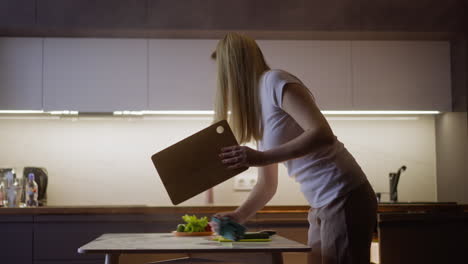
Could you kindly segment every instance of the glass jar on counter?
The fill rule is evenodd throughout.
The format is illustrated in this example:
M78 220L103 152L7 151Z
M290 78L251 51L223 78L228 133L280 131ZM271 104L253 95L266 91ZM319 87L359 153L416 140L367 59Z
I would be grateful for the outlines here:
M11 172L7 172L5 177L4 184L4 206L12 208L17 207L24 207L21 203L21 197L23 189L22 187L21 180L15 177L14 173L10 171Z
M3 179L0 179L0 207L4 207L5 193L5 188L4 184Z

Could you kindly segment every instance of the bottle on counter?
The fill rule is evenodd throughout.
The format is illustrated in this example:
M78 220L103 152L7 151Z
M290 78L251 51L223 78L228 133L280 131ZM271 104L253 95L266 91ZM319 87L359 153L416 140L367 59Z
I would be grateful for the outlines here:
M6 206L9 207L16 207L20 204L17 204L17 199L19 192L19 187L17 182L14 177L13 173L9 172L7 172L6 177L6 186L5 190L6 198Z
M37 207L38 205L38 186L36 182L35 181L35 176L33 173L29 173L28 176L27 182L25 185L25 206L28 207Z
M1 179L0 181L0 207L3 207L4 206L5 192L5 188L4 183Z

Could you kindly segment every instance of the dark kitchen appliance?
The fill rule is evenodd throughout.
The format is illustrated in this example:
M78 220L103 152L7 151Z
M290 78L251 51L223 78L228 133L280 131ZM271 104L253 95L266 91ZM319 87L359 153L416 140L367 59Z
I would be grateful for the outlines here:
M48 173L46 169L45 168L37 167L25 167L23 171L23 179L27 179L29 174L29 173L33 173L35 177L35 180L38 186L38 200L39 206L45 206L47 203L47 193L48 177ZM23 203L25 199L24 191L21 200ZM23 188L25 187L26 181L23 181Z

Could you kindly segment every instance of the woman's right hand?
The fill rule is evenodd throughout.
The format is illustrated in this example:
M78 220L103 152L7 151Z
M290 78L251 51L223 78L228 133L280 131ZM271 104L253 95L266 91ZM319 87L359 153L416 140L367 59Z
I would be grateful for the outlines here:
M227 212L222 212L216 213L213 217L220 219L224 217L227 217L231 219L233 221L242 224L247 220L242 217L237 211L229 211Z
M241 224L243 224L246 220L242 218L238 212L236 211L229 211L227 212L222 212L216 213L216 214L212 216L219 219L225 218L226 217L235 222ZM218 233L219 235L219 227L220 229L218 222L214 221L211 221L209 224L214 232Z

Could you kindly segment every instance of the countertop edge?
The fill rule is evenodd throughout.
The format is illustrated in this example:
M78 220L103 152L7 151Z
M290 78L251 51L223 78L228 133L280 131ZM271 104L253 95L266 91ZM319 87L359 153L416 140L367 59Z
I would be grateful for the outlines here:
M0 208L0 215L85 215L118 214L136 214L140 215L163 214L212 214L217 212L234 210L237 206L165 206L161 207L147 206L52 206L48 207L28 208ZM428 204L419 203L417 204L379 204L378 211L380 213L411 212L468 212L468 204L445 203L435 204L428 203ZM306 214L310 211L310 206L294 205L289 206L285 205L283 206L267 206L258 212L258 214L268 215L269 214Z

